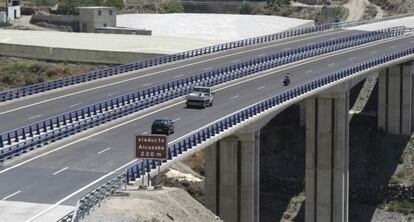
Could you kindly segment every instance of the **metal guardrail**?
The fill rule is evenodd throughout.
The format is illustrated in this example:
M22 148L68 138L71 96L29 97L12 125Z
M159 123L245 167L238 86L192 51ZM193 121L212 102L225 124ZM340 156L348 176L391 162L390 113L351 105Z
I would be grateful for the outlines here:
M90 72L79 75L67 77L51 81L44 82L18 88L0 92L0 102L1 102L39 93L67 86L89 81L111 76L142 69L168 63L199 56L241 47L259 44L271 41L278 40L300 35L332 29L332 25L324 25L313 27L292 30L274 34L225 43L178 53L159 57L139 62L121 65Z
M171 161L173 157L176 157L193 148L205 142L209 139L225 132L256 116L260 115L272 108L309 92L340 80L351 76L368 69L374 68L380 65L408 56L414 56L414 47L408 49L402 50L385 55L356 65L330 74L316 80L308 82L302 85L279 94L250 106L242 110L222 118L193 133L177 142L168 146L168 160L162 162ZM156 170L157 162L154 160L139 160L138 163L127 169L126 174L126 183L137 180L152 170ZM77 221L80 215L86 215L94 205L93 203L97 203L96 199L102 200L94 196L89 203L87 198L82 198L83 201L77 209L64 217L58 222L67 222L71 220ZM123 173L113 180L120 178L124 181L125 173ZM119 185L118 187L107 192L113 192L123 185ZM78 217L73 217L75 211ZM96 191L90 193L96 193Z
M327 85L351 76L362 71L373 68L403 57L410 56L414 56L414 47L391 53L359 64L336 72L325 76L316 80L311 81L262 101L255 104L233 114L231 114L193 133L181 140L168 146L168 160L172 160L172 158L177 156L224 132L268 110L297 97ZM127 171L127 177L128 181L134 181L152 170L156 169L157 163L155 160L139 160L137 164L131 167Z
M125 172L122 173L104 184L93 190L87 194L79 200L76 207L76 211L72 211L57 221L60 222L77 222L86 215L89 215L90 210L97 206L100 207L100 203L107 197L112 195L116 192L120 190L126 183L127 178Z
M382 39L403 35L405 32L405 27L399 27L377 31L358 34L330 41L307 46L276 54L262 57L249 61L220 68L169 82L149 88L97 103L32 124L0 135L0 162L29 151L41 146L87 129L101 124L155 105L187 94L191 89L192 85L199 84L211 86L219 84L256 73L265 70L334 51Z
M414 16L414 13L402 15L387 17L379 19L375 19L364 21L355 21L336 23L323 24L318 26L291 30L279 33L262 36L236 41L215 45L211 46L159 57L139 62L131 63L93 71L78 75L40 83L0 92L0 102L1 102L39 93L80 83L129 72L159 65L199 56L236 48L264 43L268 42L311 33L335 29L352 27L360 25L376 23L410 16Z

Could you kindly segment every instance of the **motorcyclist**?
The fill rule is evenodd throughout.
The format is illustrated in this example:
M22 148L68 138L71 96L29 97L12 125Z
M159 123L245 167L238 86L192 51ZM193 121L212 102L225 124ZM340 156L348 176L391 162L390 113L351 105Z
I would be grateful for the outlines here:
M286 86L290 84L290 73L288 73L284 76L286 77L283 79L283 84Z

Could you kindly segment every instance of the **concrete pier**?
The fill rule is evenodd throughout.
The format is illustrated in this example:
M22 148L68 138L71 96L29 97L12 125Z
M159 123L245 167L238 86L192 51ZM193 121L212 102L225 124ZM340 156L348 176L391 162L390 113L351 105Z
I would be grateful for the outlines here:
M205 197L206 203L206 207L211 210L222 219L227 222L259 222L259 180L260 136L258 131L254 133L244 133L228 137L212 145L206 149L206 174L205 179L206 193Z
M299 121L299 126L301 127L305 127L306 125L306 101L303 101L299 103L299 116L300 114Z
M306 197L305 206L305 222L348 222L348 208L349 170L348 166L349 158L349 93L347 92L337 93L322 94L306 101L306 182L305 193Z
M413 123L413 92L412 85L413 87L413 80L412 76L414 72L414 67L412 62L407 63L388 68L384 70L380 71L378 85L378 128L385 131L390 134L411 135Z

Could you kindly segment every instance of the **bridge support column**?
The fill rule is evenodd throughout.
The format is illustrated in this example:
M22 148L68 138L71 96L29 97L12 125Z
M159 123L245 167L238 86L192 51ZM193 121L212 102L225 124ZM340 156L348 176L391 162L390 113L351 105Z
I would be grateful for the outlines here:
M306 197L305 204L305 222L348 222L348 197L349 183L348 179L349 175L348 161L349 157L349 92L339 93L325 94L306 100L306 176L305 193Z
M391 134L411 135L413 123L413 97L413 79L414 67L412 62L388 68L384 70L380 71L378 85L379 83L378 92L378 128L383 130Z
M259 140L260 142L259 132L244 134L228 137L212 145L206 149L206 173L205 180L206 192L205 199L207 208L211 210L222 219L227 222L259 222L259 155L260 149Z
M306 101L301 101L299 104L299 116L300 114L299 121L299 126L301 127L305 127L306 125Z

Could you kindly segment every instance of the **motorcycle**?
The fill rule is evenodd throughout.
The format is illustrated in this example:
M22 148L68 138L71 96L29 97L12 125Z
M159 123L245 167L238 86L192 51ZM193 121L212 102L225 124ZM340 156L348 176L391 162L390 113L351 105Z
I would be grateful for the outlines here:
M285 76L285 78L283 80L283 85L286 86L290 85L290 80L289 76Z

